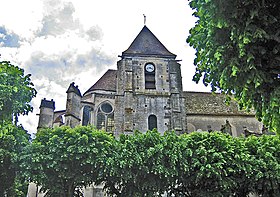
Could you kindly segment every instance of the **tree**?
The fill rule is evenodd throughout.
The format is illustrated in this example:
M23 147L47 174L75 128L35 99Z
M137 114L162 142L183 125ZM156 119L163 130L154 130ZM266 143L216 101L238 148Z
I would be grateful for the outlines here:
M36 91L33 87L33 83L32 83L30 78L30 74L24 76L24 70L16 66L13 66L10 62L6 61L2 61L0 64L0 121L2 122L6 120L10 121L14 118L15 123L19 114L25 115L32 111L33 108L30 104L32 98L36 96Z
M276 197L280 196L280 140L279 136L271 136L263 135L262 137L258 137L252 136L248 138L243 142L250 155L252 159L251 161L252 167L250 171L250 179L247 179L253 189L254 192L264 197Z
M205 85L211 84L213 91L220 90L224 93L234 96L238 101L241 108L249 109L253 107L256 112L256 116L272 131L276 131L280 132L280 39L280 11L280 4L278 0L265 0L261 1L255 0L229 0L225 1L215 0L190 0L190 7L195 10L193 15L199 18L195 26L190 30L190 34L187 41L196 51L196 56L194 63L196 67L196 71L193 80L198 82L202 76Z
M208 133L208 132L186 134L178 136L173 132L166 132L163 136L154 130L143 133L136 132L133 136L121 135L119 140L114 142L113 150L107 159L106 173L102 174L103 178L104 188L109 195L122 197L123 196L160 196L166 192L169 196L202 197L213 197L222 196L245 197L255 190L255 185L256 175L251 173L255 167L256 161L256 157L251 157L250 152L245 145L245 138L234 138L230 135L219 132ZM272 181L278 181L274 177ZM266 165L263 170L267 167Z
M163 139L157 131L153 130L154 131L148 131L144 134L136 131L133 135L121 135L119 140L115 141L114 150L108 159L106 173L103 179L105 186L104 188L110 196L116 196L120 197L133 196L137 197L144 196L161 196L168 186L167 184L167 176L164 176L165 171L164 166L164 155L163 153L164 149L162 141Z
M190 134L180 136L179 141L180 147L178 152L177 150L177 155L181 158L176 166L177 172L177 176L174 177L176 185L170 190L170 194L189 197L210 197L227 196L246 197L250 192L250 190L242 191L242 196L240 192L241 183L247 182L246 174L248 168L246 164L250 158L248 152L247 154L239 143L239 139L233 137L227 134L224 134L220 132L210 132L212 133L205 132L199 133L195 132Z
M6 124L4 125L0 125L0 184L0 196L26 196L26 191L22 191L27 189L27 183L23 181L21 176L23 173L22 169L19 167L22 162L21 154L26 146L29 144L30 135L21 127L16 126L11 124ZM26 188L17 188L21 185Z
M12 124L13 117L16 124L17 120L17 116L20 114L25 115L32 110L30 103L31 99L37 94L30 79L30 75L24 76L24 71L18 67L14 66L5 60L0 63L0 183L0 196L26 196L27 183L22 176L23 172L20 166L22 162L21 154L23 150L29 143L30 136L27 133L21 126L16 126Z
M64 197L81 196L80 187L87 186L95 182L97 183L99 178L104 171L104 166L109 153L113 137L108 134L101 131L98 131L91 127L84 127L80 126L73 128L63 126L52 129L40 129L37 133L35 138L25 155L25 162L23 166L27 171L26 175L33 181L42 187L42 191L47 191L47 196L59 196Z

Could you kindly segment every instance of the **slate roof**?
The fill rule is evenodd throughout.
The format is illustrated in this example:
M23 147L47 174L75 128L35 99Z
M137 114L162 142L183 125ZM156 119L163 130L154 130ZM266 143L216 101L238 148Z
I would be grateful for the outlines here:
M218 93L217 94L213 94L208 92L191 92L185 91L184 90L183 95L185 98L185 103L187 115L242 115L254 115L253 111L248 112L241 110L239 110L238 104L234 100L230 101L230 103L228 106L225 102L226 96Z
M91 87L84 93L84 95L89 92L97 90L113 91L114 92L116 91L117 75L117 70L108 69L105 74Z
M122 53L122 56L152 56L157 57L170 58L175 59L176 55L167 50L167 49L158 39L147 27L148 26L144 26L140 32L129 47L129 48Z
M81 97L81 93L79 89L78 90L78 86L75 86L75 84L73 81L69 86L68 90L65 92L68 93L73 92L77 94L77 95Z
M47 99L45 98L41 100L40 108L43 107L53 109L55 109L55 101L54 103L53 99L49 100L45 100Z

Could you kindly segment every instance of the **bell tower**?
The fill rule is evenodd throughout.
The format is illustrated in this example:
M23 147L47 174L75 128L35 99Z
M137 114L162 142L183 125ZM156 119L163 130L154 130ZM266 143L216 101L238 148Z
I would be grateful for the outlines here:
M117 89L115 102L116 108L115 120L116 131L128 133L137 130L144 132L155 128L162 133L167 130L174 130L179 133L186 132L185 123L186 121L184 105L184 99L182 95L182 85L180 65L176 59L176 55L168 51L166 48L145 25L126 51L122 53L121 58L118 62L117 81Z

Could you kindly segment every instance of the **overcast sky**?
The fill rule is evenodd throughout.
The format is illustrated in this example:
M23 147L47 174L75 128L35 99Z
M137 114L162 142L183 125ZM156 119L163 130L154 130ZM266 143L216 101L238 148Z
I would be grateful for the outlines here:
M144 25L144 13L146 17L146 25L171 52L177 55L177 59L181 60L184 91L205 91L210 90L202 85L197 85L191 80L195 70L193 65L194 55L194 50L185 42L190 28L194 26L196 20L193 16L187 0L23 0L0 0L1 9L0 14L0 47L1 61L7 60L25 69L25 74L32 73L32 80L38 93L36 98L32 102L35 111L27 117L20 118L22 125L31 133L36 132L40 101L43 98L54 99L56 103L56 110L65 109L66 101L66 91L69 85L73 80L79 87L82 94L96 82L108 68L116 69L116 64L122 52L127 49Z

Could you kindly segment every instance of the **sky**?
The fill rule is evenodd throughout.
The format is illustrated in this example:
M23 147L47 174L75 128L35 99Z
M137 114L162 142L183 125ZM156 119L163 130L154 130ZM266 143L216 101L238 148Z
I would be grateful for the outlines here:
M210 87L205 87L192 81L195 70L193 63L195 52L186 42L190 28L194 26L196 20L192 15L193 11L189 7L187 0L87 0L0 0L1 9L0 14L0 61L7 60L24 69L25 74L32 74L31 78L38 93L31 103L34 108L33 112L26 116L19 118L21 124L31 133L36 133L40 101L44 98L49 99L54 99L56 104L56 110L64 110L66 105L66 91L71 81L78 85L82 94L88 89L104 74L107 69L117 69L116 64L122 52L126 50L144 26L144 13L146 17L146 25L166 47L169 51L177 55L177 59L181 61L183 87L184 91L210 91Z

